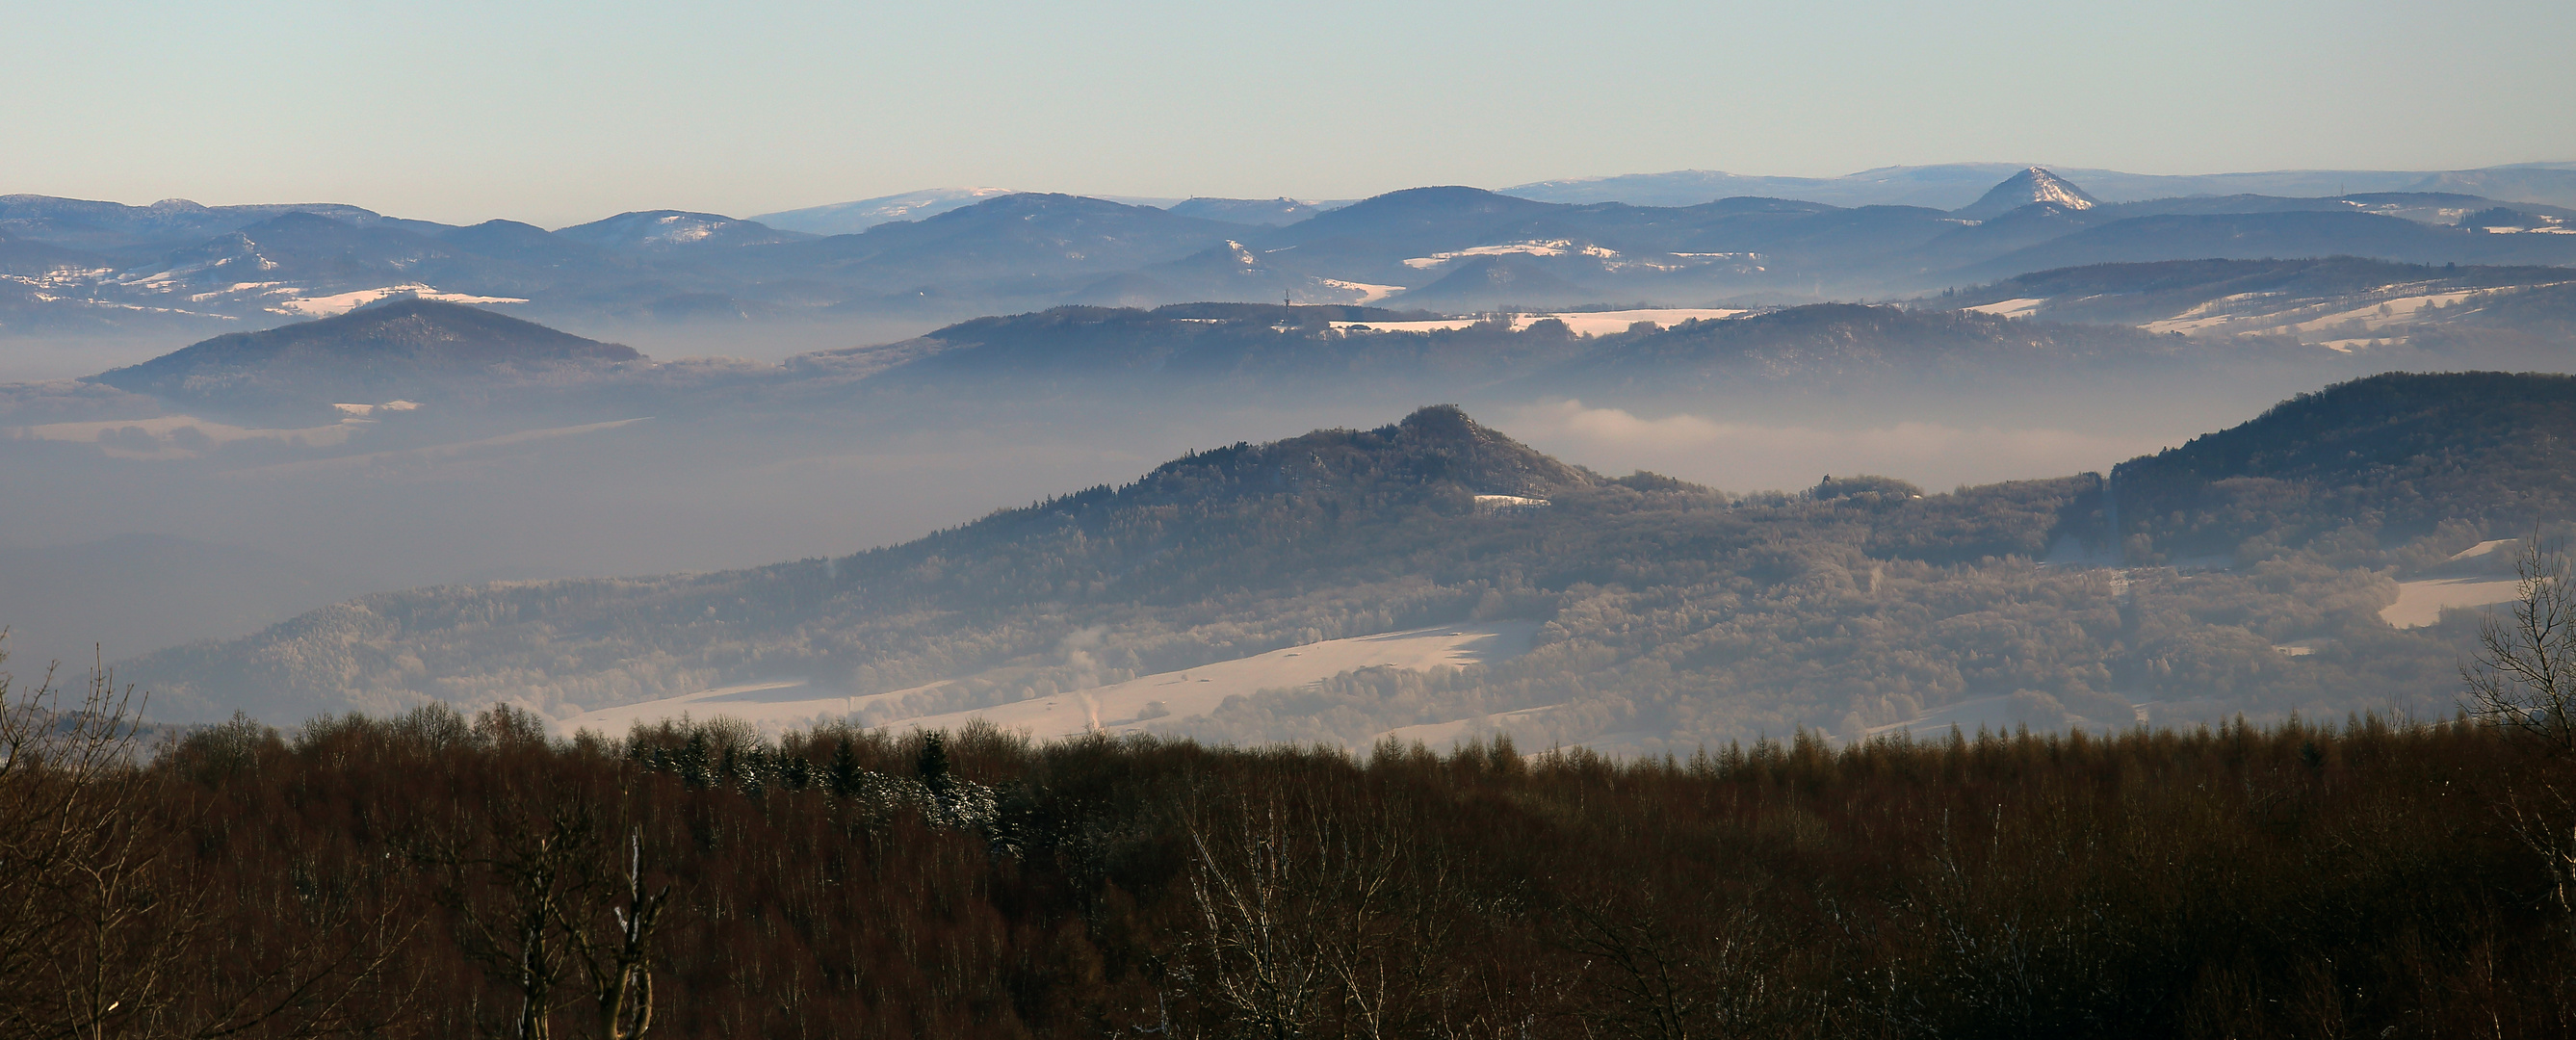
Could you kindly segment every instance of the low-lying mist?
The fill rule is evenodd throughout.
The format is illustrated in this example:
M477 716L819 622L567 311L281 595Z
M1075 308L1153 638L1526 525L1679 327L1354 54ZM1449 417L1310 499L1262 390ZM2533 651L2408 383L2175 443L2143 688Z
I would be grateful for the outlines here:
M1121 484L1190 449L1282 438L1325 426L1377 427L1427 403L1452 403L1535 448L1610 475L1644 469L1732 491L1805 488L1825 474L1881 473L1931 489L2098 470L2246 419L2280 399L2389 365L2388 360L2007 371L1929 378L1807 376L1665 386L1649 382L1443 379L1435 372L1392 378L1077 376L1058 380L1000 375L806 398L685 388L665 393L451 402L362 416L188 413L194 418L110 427L19 426L0 442L0 475L16 493L0 501L0 614L16 664L88 659L97 643L110 661L191 640L232 637L363 592L448 583L726 569L896 544L1006 508L1100 484ZM656 330L581 328L582 333L648 345L654 355L774 358L851 341L861 328L671 325ZM0 350L0 369L101 368L174 347L100 341ZM304 428L304 446L264 438L275 427Z

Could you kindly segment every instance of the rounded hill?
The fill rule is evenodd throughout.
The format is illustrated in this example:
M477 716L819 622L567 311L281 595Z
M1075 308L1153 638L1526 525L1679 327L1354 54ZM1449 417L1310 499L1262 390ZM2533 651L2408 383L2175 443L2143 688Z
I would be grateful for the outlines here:
M422 299L403 299L333 317L266 330L218 336L137 365L112 370L95 377L99 382L132 392L185 398L274 396L309 391L333 393L400 393L423 383L483 375L520 375L563 367L586 367L641 360L644 356L629 346L592 340L527 321L463 305Z

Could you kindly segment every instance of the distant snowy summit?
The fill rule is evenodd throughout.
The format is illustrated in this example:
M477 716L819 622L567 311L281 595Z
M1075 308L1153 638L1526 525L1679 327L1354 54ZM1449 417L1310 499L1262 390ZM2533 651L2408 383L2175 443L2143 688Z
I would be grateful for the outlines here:
M931 188L899 194L758 215L749 219L774 228L820 235L852 234L883 223L919 220L975 204L991 198L1020 193L1017 189L989 187Z
M2041 167L2031 166L1998 184L1975 202L1952 212L1952 217L1983 222L2029 205L2045 205L2071 211L2090 209L2100 204L2098 200L2070 182Z
M559 229L556 234L572 241L610 248L664 250L701 245L722 247L779 243L805 238L807 234L722 215L673 210L631 211L590 223Z

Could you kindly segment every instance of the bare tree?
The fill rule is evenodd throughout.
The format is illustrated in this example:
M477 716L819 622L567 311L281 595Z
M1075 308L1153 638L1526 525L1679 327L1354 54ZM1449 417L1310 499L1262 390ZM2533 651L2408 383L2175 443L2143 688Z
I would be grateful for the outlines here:
M136 738L131 690L119 692L104 669L95 669L79 699L67 704L50 667L34 688L12 688L12 676L0 672L0 1030L12 1036L98 1036L112 1020L144 1017L160 992L164 963L133 943L140 930L184 929L192 908L185 900L162 899L155 883L160 857L144 836L143 806L134 781Z
M1251 1036L1282 1040L1306 1036L1316 1021L1329 981L1321 944L1316 941L1312 884L1291 844L1280 805L1274 800L1257 813L1243 805L1232 828L1204 828L1195 816L1186 822L1194 854L1189 886L1204 932L1206 994Z
M2461 668L2470 711L2492 724L2529 733L2561 752L2576 751L2576 577L2561 546L2530 537L2517 561L2520 588L2509 620L2490 613L2481 623L2478 660Z
M486 807L487 834L451 837L428 857L450 871L449 897L460 921L459 935L466 953L519 995L519 1010L511 1034L519 1040L548 1040L559 1004L555 993L568 966L559 924L565 918L566 882L573 872L571 860L586 853L595 832L586 803L556 809L532 827L502 806Z
M142 761L137 722L143 699L95 665L76 700L55 688L52 668L33 688L13 687L11 675L0 673L0 1035L35 1037L219 1037L251 1033L298 1038L383 1030L408 1007L402 994L380 991L393 955L410 935L390 907L368 916L343 903L317 905L309 929L281 930L250 943L215 926L218 900L191 874L186 857L172 855L197 804L175 800Z
M1754 915L1741 908L1701 907L1670 915L1648 901L1600 899L1567 907L1558 941L1582 958L1601 995L1583 1006L1580 1017L1612 1034L1666 1040L1751 1035L1763 1032L1775 951L1760 941Z
M466 833L452 833L426 856L449 871L448 897L459 918L464 951L520 997L511 1035L522 1040L545 1040L553 1035L556 1015L587 998L594 1003L601 1040L637 1040L650 1030L654 1016L652 973L656 941L670 889L647 892L640 833L630 833L624 871L617 871L599 837L601 809L586 797L576 794L542 806L519 800L495 800Z
M582 920L573 901L557 902L558 919L573 954L592 987L601 1026L601 1040L637 1040L650 1030L653 1018L652 964L655 932L669 896L669 886L648 894L643 881L640 833L630 832L627 865L623 880L589 879L583 894L609 896L608 911L615 925L604 940L593 940L589 921Z
M1292 786L1260 799L1244 798L1227 807L1219 824L1197 809L1182 814L1191 852L1189 890L1199 926L1193 980L1203 998L1233 1023L1237 1034L1269 1038L1327 1035L1367 1038L1421 1034L1452 986L1455 879L1446 856L1421 833L1428 828L1382 798L1339 804L1314 786Z

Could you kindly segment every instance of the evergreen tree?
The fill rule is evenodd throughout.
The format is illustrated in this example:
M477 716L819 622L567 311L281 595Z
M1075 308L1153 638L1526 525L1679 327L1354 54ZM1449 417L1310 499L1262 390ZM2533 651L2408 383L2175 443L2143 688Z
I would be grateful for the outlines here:
M850 742L844 738L839 741L827 768L825 778L828 789L834 797L847 797L859 791L862 779L862 770L857 761Z
M949 762L945 747L944 733L932 731L924 734L923 742L916 766L916 772L921 781L935 791L946 791L953 783L949 773Z

